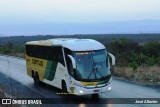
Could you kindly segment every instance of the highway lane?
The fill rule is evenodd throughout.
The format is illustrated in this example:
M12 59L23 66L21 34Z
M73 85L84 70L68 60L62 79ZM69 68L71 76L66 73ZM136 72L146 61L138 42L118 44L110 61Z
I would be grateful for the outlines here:
M12 57L0 56L0 72L8 77L11 77L14 80L22 84L30 90L30 92L25 91L25 93L34 93L34 92L38 93L41 97L48 98L63 98L63 96L61 95L57 95L56 92L60 91L60 90L50 86L43 84L39 87L35 87L33 81L33 79L27 76L26 71L25 60L23 59L19 59ZM149 87L140 85L125 81L122 81L115 78L113 78L112 87L112 91L107 93L100 94L100 98L160 98L160 89L158 88ZM104 107L108 106L111 107L125 107L123 106L130 107L152 107L156 106L158 107L158 105L152 104L129 104L66 104L58 104L59 107L60 106L72 106L70 105L77 107L77 106L84 107L92 106L97 107L101 106L101 107L105 106ZM15 82L14 86L18 86ZM28 94L28 97L31 97L30 94ZM32 96L34 95L32 94L31 94ZM35 99L37 97L36 95ZM89 97L87 96L86 96L84 97ZM55 105L53 106L57 106L57 105ZM7 79L10 80L9 78ZM23 93L23 90L22 91Z

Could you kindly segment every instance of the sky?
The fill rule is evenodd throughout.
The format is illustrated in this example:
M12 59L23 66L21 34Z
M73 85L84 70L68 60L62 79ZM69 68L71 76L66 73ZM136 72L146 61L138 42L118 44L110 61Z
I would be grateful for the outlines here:
M98 23L103 24L101 23L111 22L122 21L153 20L160 20L160 0L0 0L0 34L9 35L11 35L11 33L16 34L12 32L14 31L17 32L21 32L18 28L25 28L22 30L28 29L27 26L37 26L36 32L38 32L38 25L42 24L47 27L49 26L46 24L52 24L53 29L55 28L54 24L60 26L61 26L63 32L66 32L64 26L74 27L71 25L74 24L92 24L96 25ZM15 27L15 29L11 28L11 27ZM32 35L32 32L28 33ZM84 31L80 32L78 33L84 33L82 32ZM22 34L25 34L23 31ZM8 29L8 33L6 33L7 31ZM37 34L35 33L33 32L33 34ZM49 32L48 30L46 33ZM18 33L17 34L21 34L21 33Z

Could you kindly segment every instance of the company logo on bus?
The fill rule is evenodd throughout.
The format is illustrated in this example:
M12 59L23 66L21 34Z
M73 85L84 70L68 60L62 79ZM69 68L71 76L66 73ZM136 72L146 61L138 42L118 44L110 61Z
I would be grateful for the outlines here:
M90 51L94 50L94 48L90 48L90 49L81 50L77 49L72 50L74 51Z
M36 59L32 59L32 63L35 64L40 65L38 66L43 66L43 61L38 60Z
M88 52L77 52L76 55L80 55L89 54Z

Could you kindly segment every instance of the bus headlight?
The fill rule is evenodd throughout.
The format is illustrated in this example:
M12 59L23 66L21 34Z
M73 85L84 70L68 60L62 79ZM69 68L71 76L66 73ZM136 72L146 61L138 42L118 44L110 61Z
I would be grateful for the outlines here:
M109 92L111 89L111 87L109 87L108 90Z
M78 91L82 94L84 93L82 90Z

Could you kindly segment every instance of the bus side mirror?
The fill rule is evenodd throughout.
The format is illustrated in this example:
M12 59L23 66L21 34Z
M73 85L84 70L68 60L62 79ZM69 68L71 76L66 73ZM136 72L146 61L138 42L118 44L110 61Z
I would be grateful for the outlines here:
M108 53L112 60L112 65L115 65L115 56L113 54L109 53Z
M73 69L76 69L76 62L74 58L70 55L67 56L70 58L70 59L72 63Z

